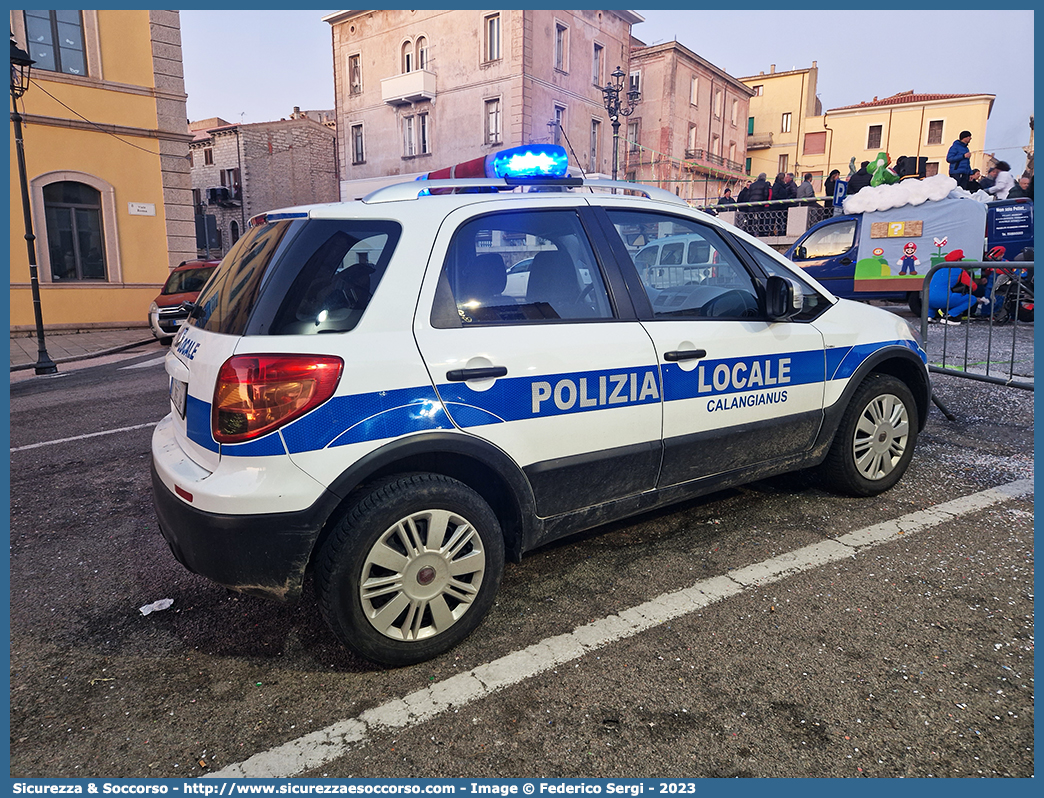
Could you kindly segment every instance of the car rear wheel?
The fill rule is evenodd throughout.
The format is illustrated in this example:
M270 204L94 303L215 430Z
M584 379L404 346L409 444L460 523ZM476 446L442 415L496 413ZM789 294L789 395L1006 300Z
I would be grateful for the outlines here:
M368 489L340 520L320 552L316 570L316 588L323 617L340 640L355 653L381 664L396 666L414 664L442 654L463 640L479 625L491 607L502 576L504 560L503 537L496 516L480 495L459 481L435 474L414 474L378 483Z
M902 477L912 458L918 430L917 408L911 391L903 382L889 375L872 374L860 385L845 412L828 456L822 467L822 473L829 485L840 492L857 496L872 496L889 489Z

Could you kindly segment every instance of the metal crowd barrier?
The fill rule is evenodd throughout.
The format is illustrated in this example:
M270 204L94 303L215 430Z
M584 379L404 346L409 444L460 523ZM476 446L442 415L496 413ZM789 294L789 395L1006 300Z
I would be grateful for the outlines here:
M921 332L928 358L930 371L1023 390L1034 390L1033 284L1034 262L1005 261L961 262L937 264L926 273L922 289ZM950 287L957 283L958 271L964 271L972 281L972 292L967 294L952 291ZM994 274L985 285L975 279L986 274L987 270Z
M825 219L835 215L835 207L824 207L824 203L832 199L827 197L808 198L738 203L695 205L696 209L705 211L713 214L735 212L735 226L756 237L764 238L775 237L798 236L812 226ZM794 222L789 212L790 208L807 206L809 210L807 217L801 219L799 225L801 229L788 229L788 224L793 228ZM839 207L836 212L841 212Z

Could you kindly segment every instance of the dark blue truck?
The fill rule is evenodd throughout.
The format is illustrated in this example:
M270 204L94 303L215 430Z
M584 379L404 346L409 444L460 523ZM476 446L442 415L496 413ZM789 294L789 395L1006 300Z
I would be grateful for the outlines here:
M1026 197L982 204L970 199L946 199L914 206L906 205L888 210L832 217L810 228L784 254L837 296L850 299L908 301L912 310L919 314L923 276L948 254L960 249L965 261L1012 260L1025 248L1033 246L1033 202Z

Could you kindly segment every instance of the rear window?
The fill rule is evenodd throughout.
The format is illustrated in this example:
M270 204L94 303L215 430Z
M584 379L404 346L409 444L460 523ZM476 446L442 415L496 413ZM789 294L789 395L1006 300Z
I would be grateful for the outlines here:
M217 267L212 266L188 269L173 272L168 279L162 290L162 295L168 295L193 292L200 292Z
M397 223L378 221L300 219L274 222L250 230L225 257L217 273L197 301L197 310L190 324L206 331L238 335L250 334L289 335L347 332L359 323L387 267L402 230Z

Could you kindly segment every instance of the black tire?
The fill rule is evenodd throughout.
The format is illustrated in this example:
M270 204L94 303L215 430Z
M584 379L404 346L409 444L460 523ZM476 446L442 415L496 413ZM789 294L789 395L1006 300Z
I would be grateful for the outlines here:
M922 296L920 292L916 292L910 291L907 296L909 310L917 317L920 318L923 309Z
M821 467L821 473L828 485L838 492L855 496L870 496L878 494L894 486L905 472L912 458L918 431L918 410L912 392L902 381L889 375L871 374L859 386L845 411L826 460Z
M404 666L428 660L454 647L476 629L493 604L504 567L504 543L498 519L480 495L459 481L437 474L412 474L372 485L343 515L319 553L315 579L317 597L324 618L337 637L356 654L383 665Z

